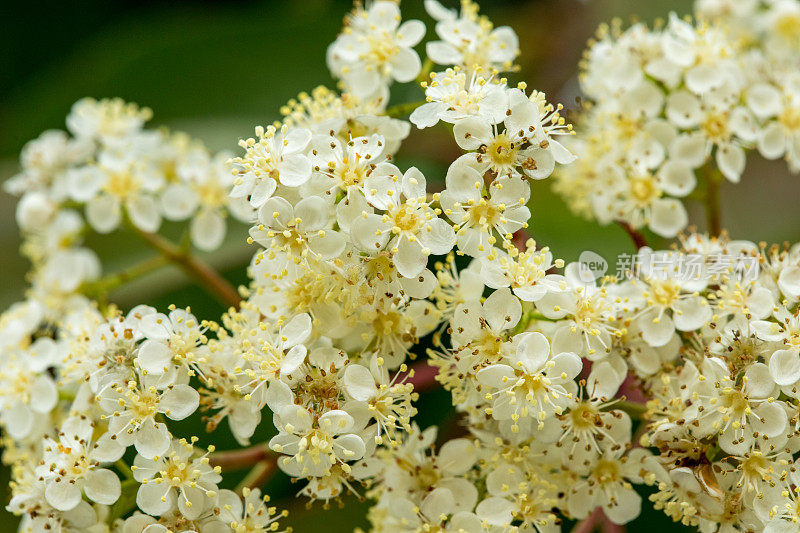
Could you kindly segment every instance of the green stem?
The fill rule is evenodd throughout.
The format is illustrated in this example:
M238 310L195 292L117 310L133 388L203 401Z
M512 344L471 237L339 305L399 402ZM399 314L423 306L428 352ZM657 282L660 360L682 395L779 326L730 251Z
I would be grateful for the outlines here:
M643 420L645 414L648 410L647 406L644 404L624 400L613 403L608 406L607 410L620 410L625 412L631 416L631 418L636 419Z
M124 284L139 278L160 268L170 263L166 257L159 255L143 261L131 267L91 282L85 283L81 288L81 292L85 295L96 298L106 294Z
M420 73L416 79L416 81L420 83L424 82L429 81L430 74L434 66L433 60L429 58L426 58L422 66Z
M403 117L412 113L416 109L427 102L427 101L424 100L420 101L400 104L390 107L383 113L387 116L395 118Z
M60 401L64 401L73 402L76 397L75 391L70 390L70 391L59 389L58 393L58 397Z
M121 484L121 494L119 499L111 507L107 520L107 524L113 524L118 518L123 518L137 506L136 500L139 484L135 479L126 479Z
M120 459L114 463L115 467L118 469L121 474L125 476L126 480L134 479L133 476L132 470L128 464L124 460Z
M231 307L238 307L241 302L241 297L235 287L226 280L210 266L192 255L187 251L158 235L135 229L136 233L153 248L161 253L163 257L180 268L188 275L198 281L202 287L224 304Z
M535 310L531 310L524 313L517 325L513 328L510 334L512 336L517 334L526 330L530 323L534 320L550 322L557 322L557 320L553 319L547 317Z

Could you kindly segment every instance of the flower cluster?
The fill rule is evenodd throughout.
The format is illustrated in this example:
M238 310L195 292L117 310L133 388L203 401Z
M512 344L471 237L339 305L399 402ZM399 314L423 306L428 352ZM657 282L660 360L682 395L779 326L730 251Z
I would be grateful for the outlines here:
M680 199L696 194L699 181L709 198L722 178L738 183L746 167L746 150L756 149L767 159L785 158L792 170L800 169L798 97L797 56L784 50L797 50L781 40L777 26L786 29L800 10L800 3L792 1L771 3L771 8L756 15L759 2L698 2L700 22L680 19L673 12L668 21L651 29L640 23L623 30L618 24L602 27L585 54L580 85L589 99L580 119L580 135L570 147L580 156L580 162L558 174L557 188L574 211L603 223L622 221L635 228L647 227L662 237L673 237L688 224L688 215ZM738 20L757 33L749 41L735 31L728 17Z
M582 83L594 103L582 119L587 136L574 136L560 105L500 75L513 70L519 44L510 28L496 28L467 0L456 13L431 0L425 2L439 40L427 42L425 67L414 48L426 34L422 21L402 21L396 2L358 3L327 55L342 92L319 87L286 103L282 121L255 130L235 159L210 155L183 136L141 129L150 112L116 100L78 102L66 121L72 135L49 132L24 148L21 173L8 186L21 196L17 214L35 270L27 298L0 315L0 416L5 461L13 469L9 510L22 517L21 531L254 533L279 530L286 514L259 491L274 470L299 484L299 496L326 504L352 493L373 502L367 516L375 531L556 532L566 520L626 524L640 516L644 497L673 520L708 531L797 531L800 476L795 462L800 446L800 245L769 248L719 234L685 233L671 249L654 250L638 241L629 270L614 276L597 275L581 261L567 264L529 236L529 201L539 181L558 173L558 187L569 185L575 208L591 198L596 217L675 236L687 222L683 205L662 195L686 195L695 187L694 172L713 159L727 178L737 180L744 162L743 148L773 135L760 106L754 76L739 59L759 57L773 75L761 84L784 91L778 69L792 59L772 39L775 31L757 26L747 45L734 43L735 17L755 14L774 25L785 9L776 3L735 14L721 2L701 2L702 25L671 18L666 27L605 30L588 54ZM201 320L188 308L138 305L126 311L106 302L108 289L150 269L139 267L102 279L98 257L79 243L82 231L111 232L124 222L226 304L218 320ZM222 243L228 212L251 223L247 240L254 248L247 285L236 289L188 250L157 234L161 219L190 220L187 239L204 251ZM444 188L434 194L419 167L399 167L395 156L414 125L419 130L444 127L458 156L436 177ZM449 392L459 424L421 427L416 418L421 389L435 385ZM418 80L424 101L388 107L392 84ZM234 488L228 472L251 469Z
M55 293L68 294L101 276L101 267L97 255L82 243L87 230L106 235L126 225L144 233L158 232L163 220L188 221L187 238L198 250L211 251L220 247L227 234L226 219L230 214L244 223L252 218L253 210L244 202L228 197L233 185L228 153L210 154L200 143L181 133L170 133L162 129L143 129L152 114L151 110L115 99L97 100L87 98L76 102L66 120L68 132L50 129L25 146L20 157L22 171L4 184L6 191L20 197L16 212L16 219L25 239L23 250L33 263L34 287L44 298Z

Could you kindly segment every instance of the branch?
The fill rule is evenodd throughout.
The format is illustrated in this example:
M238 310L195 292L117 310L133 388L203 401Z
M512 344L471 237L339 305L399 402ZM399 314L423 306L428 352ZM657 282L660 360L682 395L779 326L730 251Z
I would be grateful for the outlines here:
M416 109L427 102L423 100L421 101L399 104L388 108L384 113L387 116L395 118L402 117L410 114Z
M629 235L638 251L640 249L643 247L648 246L645 238L643 234L639 231L633 228L630 224L626 222L621 220L617 220L616 223Z
M271 451L264 442L243 449L214 452L209 455L209 461L212 466L219 466L224 470L239 470L251 467L255 464L267 460L275 460Z
M257 463L245 477L236 487L235 492L241 493L244 488L251 488L249 489L259 488L265 484L266 482L277 469L277 457L273 455L268 458Z
M169 260L163 255L159 255L143 261L131 267L90 282L84 283L79 291L88 296L98 296L103 295L124 284L154 271L168 264Z
M137 234L151 246L163 255L168 260L174 263L188 275L200 282L201 286L216 297L220 302L232 307L238 307L241 301L241 297L236 288L227 281L215 270L207 264L159 235L145 232L136 229Z

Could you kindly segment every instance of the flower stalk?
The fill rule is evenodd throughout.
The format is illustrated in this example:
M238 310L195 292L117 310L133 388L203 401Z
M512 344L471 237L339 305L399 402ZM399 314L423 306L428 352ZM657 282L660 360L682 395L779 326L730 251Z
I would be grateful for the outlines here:
M230 307L238 307L242 299L237 289L209 265L178 246L159 235L142 231L137 229L137 234L149 245L156 250L167 260L179 267L189 276L195 279L205 289L222 303Z

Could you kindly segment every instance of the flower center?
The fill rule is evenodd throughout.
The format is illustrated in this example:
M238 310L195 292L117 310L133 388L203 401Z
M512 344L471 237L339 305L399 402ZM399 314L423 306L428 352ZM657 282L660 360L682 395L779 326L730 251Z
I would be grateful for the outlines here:
M715 141L721 141L725 140L729 137L728 118L726 113L709 113L701 125L702 128L708 138Z
M651 285L651 295L652 301L661 306L668 307L672 305L677 300L681 290L677 284L670 280L667 280L662 282L656 281Z
M796 41L800 35L800 15L794 13L785 14L777 19L774 27L777 34L784 40L792 42Z
M197 186L196 190L200 198L202 204L208 207L218 207L224 205L228 194L215 181L208 181Z
M779 115L778 120L787 130L796 131L800 129L800 107L786 107L783 112Z
M384 64L389 63L394 56L399 52L399 48L392 39L385 35L377 36L372 35L368 38L369 50L365 55L366 59L367 59L374 64Z
M394 226L402 232L410 232L415 233L417 229L421 226L422 218L415 207L409 206L408 204L404 204L394 213Z
M748 412L749 406L749 402L743 393L738 390L732 390L726 394L723 400L723 405L728 408L729 412L731 412L735 415L740 417Z
M361 165L358 157L352 158L344 157L342 160L343 165L337 169L336 176L340 181L344 190L351 186L360 186L363 182L365 178L366 170L363 165Z
M641 207L645 207L650 205L652 201L660 197L660 192L652 176L638 176L632 178L630 182L630 192L633 199L636 204Z
M498 216L502 213L502 208L493 204L482 198L478 204L472 207L469 211L469 217L473 224L484 227L493 226Z
M105 187L106 192L112 195L122 199L127 197L138 191L139 187L138 181L134 176L132 172L126 170L126 171L111 173Z
M497 135L491 143L486 147L486 152L496 166L508 166L513 165L516 159L516 155L518 147L503 133Z
M604 485L616 482L619 478L619 465L617 461L603 460L599 460L592 473L600 485Z
M593 428L597 420L597 411L589 402L582 402L569 412L572 423L575 428L581 430L587 430Z

